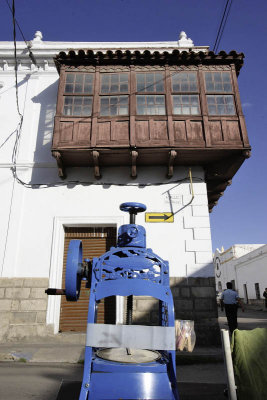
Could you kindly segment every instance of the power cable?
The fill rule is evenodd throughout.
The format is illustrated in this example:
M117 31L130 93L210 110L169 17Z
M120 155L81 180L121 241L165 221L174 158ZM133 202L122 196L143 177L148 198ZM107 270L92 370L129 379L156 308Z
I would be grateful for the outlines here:
M226 23L229 15L233 0L226 0L226 2L223 14L221 20L218 30L215 42L213 47L213 51L216 53L217 51L222 37Z
M31 50L29 43L26 39L20 26L16 18L14 18L13 11L13 0L12 1L12 8L10 5L8 1L9 0L5 0L8 7L12 15L12 19L13 18L15 19L15 23L17 26L25 43L29 53L29 56L32 61L34 65L38 65L37 64L36 60ZM14 21L13 22L14 24Z

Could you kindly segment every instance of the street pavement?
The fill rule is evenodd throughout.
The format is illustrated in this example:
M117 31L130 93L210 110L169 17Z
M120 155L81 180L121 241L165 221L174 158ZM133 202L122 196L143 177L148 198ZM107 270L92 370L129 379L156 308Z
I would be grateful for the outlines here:
M33 342L21 342L0 344L0 382L0 400L56 400L62 380L67 381L81 381L83 370L82 360L84 352L84 335L58 335L57 339L52 340L47 338ZM177 377L180 400L224 400L223 391L226 386L226 377L221 348L202 348L197 346L192 353L178 353ZM243 314L239 309L238 319L239 329L253 329L257 327L267 328L267 312L256 308L247 308ZM224 312L219 311L219 323L221 329L227 329L227 322Z

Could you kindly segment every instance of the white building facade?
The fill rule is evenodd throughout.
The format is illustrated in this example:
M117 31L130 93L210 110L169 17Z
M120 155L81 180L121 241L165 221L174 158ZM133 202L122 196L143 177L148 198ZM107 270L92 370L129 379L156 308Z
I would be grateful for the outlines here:
M66 228L100 228L113 227L117 229L121 224L128 222L128 215L118 210L121 202L132 201L146 203L148 212L174 212L174 223L145 223L144 214L137 216L137 223L145 226L147 233L147 246L170 263L170 274L176 309L176 318L195 319L199 321L197 330L209 326L211 337L217 328L214 272L212 260L211 239L207 192L204 171L201 166L192 166L193 187L190 182L188 166L175 166L172 179L166 179L166 168L162 166L139 167L137 180L130 180L128 167L103 167L101 180L95 180L93 168L72 168L67 171L67 180L61 181L58 177L57 163L51 154L51 147L59 77L52 57L62 51L83 48L103 51L130 48L134 50L150 49L161 52L177 49L206 52L208 47L196 47L183 35L179 42L141 43L67 43L42 41L41 33L37 32L31 44L31 49L37 62L37 66L32 63L24 43L17 43L18 71L17 97L19 110L23 117L22 130L17 130L20 119L17 108L15 77L14 48L12 42L0 42L0 92L1 134L0 163L1 205L0 209L1 227L0 257L1 261L0 288L0 311L1 315L0 340L13 340L27 336L41 336L57 334L60 329L61 297L47 297L44 292L47 287L63 287L62 278L65 236ZM117 299L116 320L120 321L121 305ZM145 306L137 306L135 311L141 315Z
M220 251L217 249L214 255L214 263L216 283L216 288L219 292L225 289L227 282L232 282L233 286L245 303L250 304L257 304L262 305L264 300L262 295L267 285L267 245L259 244L239 244L231 247L227 250Z

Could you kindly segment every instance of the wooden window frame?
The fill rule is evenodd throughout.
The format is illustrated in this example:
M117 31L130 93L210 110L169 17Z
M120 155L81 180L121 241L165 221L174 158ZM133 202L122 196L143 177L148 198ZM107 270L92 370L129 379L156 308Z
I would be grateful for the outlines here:
M60 114L64 117L69 118L67 117L82 118L89 118L92 116L93 112L93 98L95 90L95 74L92 72L90 72L74 70L75 71L64 71L64 77L62 80L62 84L61 91L62 89L61 100ZM78 75L82 75L89 74L93 76L92 91L90 92L66 92L65 90L67 83L67 78L68 74L72 74L76 77ZM90 98L92 99L91 108L91 113L88 115L78 114L80 115L75 115L73 114L74 106L74 99L75 97ZM69 115L64 113L65 103L65 98L68 97L73 98L72 107L72 114ZM82 110L84 106L82 105ZM83 81L83 85L84 87L84 83Z
M202 111L200 94L201 88L200 84L199 79L198 71L194 70L188 70L184 71L175 71L170 75L170 79L171 101L171 106L172 114L174 118L180 117L184 117L186 118L190 117L194 118L203 116L202 115ZM197 114L178 114L174 113L174 96L177 96L175 95L179 95L183 96L184 95L189 96L194 95L198 97L198 105L199 113ZM175 75L181 74L184 73L184 74L189 73L194 73L196 77L196 90L192 91L180 90L174 90L173 87L172 77ZM191 104L188 106L191 107Z
M233 80L232 72L230 71L231 70L227 71L209 70L211 71L203 71L203 76L205 95L207 111L209 117L221 117L219 118L228 117L237 117L238 113L238 108L236 103L236 99L235 86ZM228 96L232 96L235 112L232 114L213 114L209 113L209 109L208 96L221 96L223 97ZM229 74L231 86L231 91L229 91L207 90L206 83L206 73L210 73L212 74L217 73L221 73L219 74L225 73ZM217 104L215 104L216 108L217 110Z

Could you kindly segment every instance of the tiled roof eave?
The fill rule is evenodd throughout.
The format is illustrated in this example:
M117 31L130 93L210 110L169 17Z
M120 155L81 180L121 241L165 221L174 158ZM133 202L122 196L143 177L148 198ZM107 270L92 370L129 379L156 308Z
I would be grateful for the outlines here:
M182 50L174 50L171 52L166 51L161 53L157 51L152 52L148 50L142 51L134 50L136 51L127 50L123 51L119 50L114 51L110 50L106 52L100 51L96 52L90 49L72 49L67 52L63 51L58 54L54 59L59 71L61 65L163 65L167 64L172 65L179 65L188 64L197 65L201 64L216 65L226 65L235 64L237 73L239 72L243 64L244 54L233 51L229 53L222 51L217 54L211 51L207 52L198 52Z

